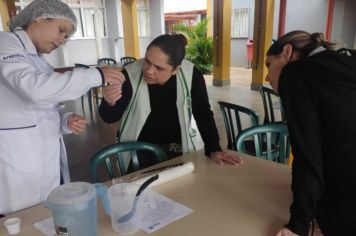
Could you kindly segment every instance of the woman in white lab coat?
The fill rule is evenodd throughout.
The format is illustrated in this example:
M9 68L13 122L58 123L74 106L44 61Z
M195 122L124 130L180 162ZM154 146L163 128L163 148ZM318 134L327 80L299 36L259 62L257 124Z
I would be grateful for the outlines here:
M120 84L124 81L123 75L119 72L109 68L77 69L62 74L54 72L52 67L45 60L42 55L49 53L64 43L64 40L75 32L77 22L74 14L70 8L62 2L57 0L35 0L19 13L10 23L11 32L0 32L0 106L1 110L0 121L0 214L7 214L42 202L54 188L60 184L60 171L64 182L70 182L66 153L62 137L63 133L80 133L85 127L86 122L84 117L72 113L62 114L57 104L59 102L76 99L87 92L92 87L100 86L105 83Z

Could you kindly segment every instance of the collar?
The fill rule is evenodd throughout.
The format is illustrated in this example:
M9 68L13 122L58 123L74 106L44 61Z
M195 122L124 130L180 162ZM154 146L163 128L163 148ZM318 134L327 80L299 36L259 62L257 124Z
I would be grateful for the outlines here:
M327 49L321 46L317 47L319 48L316 48L308 54L308 58L310 56L312 56L326 50Z
M20 27L16 28L15 28L13 32L14 33L17 35L22 42L25 48L24 50L29 54L33 54L38 55L37 51L34 45L28 35L27 32Z

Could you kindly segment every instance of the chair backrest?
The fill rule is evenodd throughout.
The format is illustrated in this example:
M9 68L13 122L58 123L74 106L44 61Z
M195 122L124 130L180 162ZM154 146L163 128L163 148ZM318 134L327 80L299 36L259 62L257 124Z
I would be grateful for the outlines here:
M111 58L101 58L97 60L97 62L98 66L105 65L114 65L116 64L116 60Z
M265 115L264 118L263 124L272 123L279 121L283 121L285 122L286 120L280 98L278 94L274 92L274 90L270 88L262 86L260 86L260 93L262 98L264 110ZM275 114L274 101L278 99L280 106L281 118L280 120L276 120Z
M157 162L158 163L167 159L166 153L158 145L146 142L137 142L134 141L130 142L123 142L115 144L108 146L98 152L91 158L90 163L90 173L91 177L94 182L99 182L98 178L97 169L100 163L105 162L107 171L109 175L110 179L127 174L126 173L126 167L124 163L124 159L123 153L129 153L132 161L133 170L139 170L140 166L138 160L136 151L148 151L154 154ZM120 173L120 175L117 174L117 169Z
M91 68L87 65L79 63L76 63L74 64L76 68L82 68L86 69Z
M133 62L137 60L135 57L125 56L127 57L124 57L120 58L120 62L122 66L124 66Z
M220 101L218 101L223 117L226 131L228 144L227 148L232 150L236 150L236 138L237 134L241 132L244 129L249 127L258 125L259 123L259 117L258 113L248 108L238 105L226 102ZM250 125L251 126L243 127L242 122L242 116L246 116L249 117Z
M277 162L286 164L290 153L290 145L288 129L287 125L282 123L271 123L269 124L261 125L252 127L242 131L243 132L239 133L236 139L236 147L238 152L245 152L244 141L248 138L252 138L254 142L255 150L255 155L259 157L263 157L264 159L271 160Z

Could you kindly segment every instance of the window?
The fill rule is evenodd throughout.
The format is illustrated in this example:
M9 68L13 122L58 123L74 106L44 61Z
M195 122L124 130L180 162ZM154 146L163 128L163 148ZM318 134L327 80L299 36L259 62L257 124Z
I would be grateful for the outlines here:
M20 11L31 2L33 1L31 0L15 0L15 4L17 12L18 14L19 12Z
M240 8L238 9L232 9L231 24L231 37L234 38L244 38L248 37L248 30L249 26L248 22L249 16L249 9L247 8Z
M105 0L61 0L70 6L76 16L78 25L77 26L77 30L71 38L95 38L95 26L98 26L101 37L106 37L107 35L106 13L105 10ZM22 9L33 0L15 0L15 4L18 11Z
M140 37L149 37L151 33L150 30L150 24L149 5L148 0L137 0L137 5L138 23L138 32Z

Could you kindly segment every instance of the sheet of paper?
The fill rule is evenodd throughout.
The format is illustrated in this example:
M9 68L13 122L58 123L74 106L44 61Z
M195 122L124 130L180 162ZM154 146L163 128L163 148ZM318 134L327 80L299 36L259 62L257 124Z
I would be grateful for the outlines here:
M151 233L189 214L194 211L186 206L168 198L150 189L146 189L147 192L142 199L143 201L143 211L142 222L135 222L139 225L141 229L148 233Z
M56 234L54 225L53 221L53 217L50 217L45 219L41 221L39 221L34 223L33 226L44 234L44 235L49 236L55 236Z

